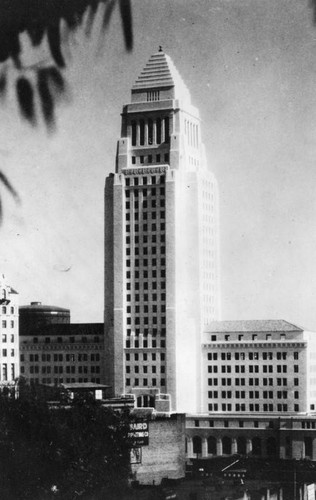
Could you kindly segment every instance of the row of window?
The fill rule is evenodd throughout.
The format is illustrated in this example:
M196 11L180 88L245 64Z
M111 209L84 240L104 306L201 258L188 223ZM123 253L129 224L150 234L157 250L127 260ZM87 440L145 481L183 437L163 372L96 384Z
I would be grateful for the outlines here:
M151 359L153 361L159 360L159 353L126 353L125 357L126 361L133 361L131 360L138 361L147 361ZM165 360L165 353L160 353L160 360L163 361Z
M91 361L100 361L100 353L92 353L89 355L86 353L80 353L76 354L72 353L67 354L57 353L54 354L50 353L44 353L42 354L29 354L29 362L37 362L41 361L45 362L49 362L53 361L58 362L66 361L69 362L82 361L86 361L90 358ZM27 355L21 353L20 358L21 363L27 361Z
M255 365L238 365L234 366L235 373L245 373L247 370L250 373L259 373L259 364ZM261 368L263 373L273 373L275 367L277 373L287 373L287 365L275 365L277 366L269 365L262 365ZM223 365L219 366L215 365L208 365L208 373L218 373L219 371L222 373L232 373L232 365ZM293 365L293 369L294 373L299 373L299 365Z
M132 146L141 146L158 145L165 142L169 142L169 117L165 117L163 118L158 118L154 120L150 118L146 119L148 120L141 119L138 121L133 120L131 123L131 132Z
M216 399L220 398L225 399L229 399L233 398L240 399L247 399L245 398L254 399L259 399L260 397L260 391L220 391L222 392L216 391L208 391L208 399ZM273 399L276 395L278 399L288 399L288 391L276 391L276 394L272 391L262 391L261 396L265 399ZM294 391L294 398L299 400L299 391Z
M11 350L6 349L2 349L2 357L6 357L10 355L12 357L16 356L15 355L15 349L9 349Z
M142 184L138 183L141 178L135 176L134 181L134 187L140 186L139 189L133 190L129 185L125 190L125 194L127 202L129 201L133 194L135 199L139 198L141 194L144 198L151 197L151 199L156 199L157 202L159 197L160 203L165 200L164 195L165 197L165 186L161 187L153 187L149 188L147 181L147 177L142 177Z
M126 210L131 210L132 207L136 212L135 215L137 219L137 210L141 209L140 208L140 204L142 210L146 210L151 208L153 209L164 208L165 206L165 200L160 200L158 205L158 200L154 199L153 198L149 204L149 201L144 199L141 204L137 198L133 203L132 205L130 201L126 201L125 206ZM160 217L165 220L165 214L164 212L160 212ZM149 209L147 213L151 213ZM144 211L142 215L144 215L145 212Z
M132 311L136 313L140 313L141 312L141 308L139 305L135 305L135 307L130 306L130 305L126 307L126 311L127 313L131 313ZM158 312L158 308L157 304L153 304L151 307L151 309L153 313L157 313ZM142 308L144 313L148 313L150 308L148 305L144 305ZM161 304L160 309L161 312L164 313L166 312L166 306L165 304Z
M237 378L233 379L229 378L223 378L219 379L215 378L208 378L208 385L213 386L218 386L220 382L221 386L229 386L233 385L238 386L246 386L246 378ZM247 382L250 386L258 386L260 385L259 381L261 380L258 378L249 378ZM285 378L277 378L275 383L279 386L283 385L286 386L289 379ZM273 385L273 378L263 378L261 384L266 385ZM294 385L299 386L299 379L294 377Z
M154 324L158 324L158 317L156 316L151 316L150 318L147 316L142 317L138 316L137 315L134 319L135 326L136 325L140 325L142 322L144 325L148 325L149 323L149 318L153 325ZM164 316L159 316L159 317L161 324L166 324L166 317ZM126 321L127 325L130 325L132 322L132 318L131 316L127 316Z
M2 320L1 325L2 323L2 328L7 328L10 324L10 328L14 328L15 324L14 320L6 321L8 320Z
M225 341L237 341L235 340L241 341L245 341L247 342L251 340L254 341L258 341L258 335L256 334L252 334L250 339L249 335L245 336L244 334L237 334L237 336L232 337L232 335L228 334L224 334L224 339ZM278 341L279 340L285 340L286 338L286 334L284 333L280 333ZM265 338L267 341L271 341L272 339L272 334L266 334ZM217 341L217 335L213 334L211 336L211 341ZM273 340L277 340L276 338L276 334L274 334L274 338ZM224 340L220 336L220 341Z
M146 375L149 371L148 370L148 365L144 365L140 367L141 366L136 365L131 367L132 366L128 365L126 367L126 373L131 373L131 369L132 367L134 373L140 373L140 368L142 369L142 373L146 373ZM157 367L156 365L152 365L151 367L151 373L157 373ZM163 365L161 366L160 367L160 373L165 373L165 366Z
M40 379L38 378L29 378L29 381L31 385L36 385L40 383L49 385L53 384L56 386L65 383L77 383L75 382L84 383L91 382L100 384L100 378L97 378L93 377L90 379L86 377L85 378L79 377L78 379L74 378L48 378L44 377Z
M233 426L234 426L235 422L231 422L231 425L229 425L229 421L228 420L224 420L224 422L216 422L217 424L216 426L213 424L215 424L214 420L209 420L208 423L211 428L224 426L226 428ZM273 420L268 422L261 422L262 426L264 427L268 426L268 428L272 429L274 428L274 424ZM238 427L243 429L244 425L244 421L242 420L238 420ZM253 421L252 424L254 428L259 428L259 421ZM194 422L194 426L196 427L200 427L200 420L195 420ZM247 422L247 426L250 426L250 422ZM206 423L203 423L203 427L204 425Z
M144 272L141 272L137 270L134 271L133 275L135 279L148 279L150 273L150 277L155 278L153 279L165 278L165 270L161 270L160 275L161 276L157 277L157 270L153 268L149 274L147 269L142 271ZM160 281L160 286L161 290L166 288L165 281L161 280L163 281ZM130 270L126 272L126 277L127 279L131 279L132 275ZM135 294L135 300L139 302L140 298L139 294ZM153 294L152 295L152 300L157 300L157 294L155 293ZM148 295L146 294L145 293L146 297L144 295L144 300L148 301ZM135 286L135 289L137 290L140 288ZM147 282L142 282L143 286ZM150 282L150 286L153 283L155 282ZM149 288L144 286L144 290L145 289ZM127 285L127 289L129 289L128 287ZM154 287L157 288L157 286Z
M138 329L136 328L134 332L134 333L136 336L136 337L142 333L143 335L144 336L143 341L144 343L146 341L146 337L150 334L150 329L148 328L144 328L141 333L139 327ZM152 328L151 331L153 337L157 336L159 332L160 334L163 337L167 336L166 335L166 329L167 328L163 327L158 331L158 329L156 328ZM132 332L132 331L130 328L126 330L127 336L131 336ZM135 341L137 340L136 338Z
M1 371L2 377L2 381L7 381L8 379L8 369L10 365L10 380L14 380L15 378L15 365L16 364L12 363L8 366L8 364L6 363L1 363L2 370Z
M8 340L8 335L6 334L2 334L1 339L2 337L2 343L6 343ZM13 343L15 339L15 338L14 334L10 334L10 342Z
M235 405L223 403L221 406L216 403L210 403L208 406L208 411L212 412L213 411L233 411L240 412L238 411L244 412L248 411L252 412L254 411L259 412L263 411L264 412L275 412L273 411L281 412L285 412L289 411L287 404L280 403L276 404L269 403L269 404L265 403L261 405L257 403L253 404L254 403L247 405L243 403L236 403ZM300 410L298 404L294 404L294 412L299 412Z
M162 155L160 154L156 154L155 156L151 155L146 156L142 155L135 157L137 156L132 156L132 164L135 165L139 162L140 165L147 164L157 163L161 163L162 159ZM164 153L163 158L163 162L165 163L169 163L169 153Z
M137 257L133 262L132 264L134 267L145 266L154 266L156 267L157 265L164 266L166 265L166 259L163 257L159 259L155 258L150 259L144 258L140 261ZM126 259L126 266L127 268L131 267L131 261L130 259Z
M149 177L147 176L142 177L136 176L130 177L126 176L125 179L125 186L129 187L143 185L149 185L164 184L165 182L165 176L163 175L158 176L154 175ZM142 184L139 182L142 181ZM160 188L163 189L165 188ZM164 190L163 193L164 195Z
M6 306L2 306L2 309L1 307L2 314L14 314L15 310L14 312L14 308L12 305L10 308Z
M137 378L134 379L126 378L126 386L131 386L132 384L132 382L134 382L134 386L139 386L144 387L151 386L156 387L157 385L157 379L155 378L149 379L145 378L141 379ZM165 380L163 377L161 380L160 378L160 386L164 386L166 385Z
M151 300L155 303L158 299L158 294L156 293L151 294L151 297L149 294L145 293L142 295L142 300L139 293L135 293L133 297L135 302L139 302L141 300L145 302L147 302ZM132 298L132 294L128 293L126 295L126 300L127 302L131 302ZM165 282L160 282L161 288L165 289ZM163 300L165 299L160 299Z
M189 145L197 148L198 147L199 139L198 129L198 125L193 123L185 118L184 123L184 130L185 134L188 138L188 143Z
M76 373L76 366L73 365L64 367L60 365L50 366L51 365L39 367L39 365L30 365L29 370L30 374L39 374L40 372L43 374L48 374L53 373L57 374L66 373L72 373L72 374ZM86 366L88 365L83 366L81 365L77 367L77 372L80 374L84 373L87 374L88 372L93 373L100 374L100 365L92 366ZM24 365L20 369L23 375L26 371Z
M288 352L279 352L279 351L275 353L271 352L248 352L248 360L260 360L260 353L263 360L273 360L275 355L277 360L286 360ZM243 352L234 352L236 353L226 352L218 353L208 353L208 360L212 360L216 361L220 359L223 360L230 360L234 358L236 360L247 360L247 355ZM294 352L293 355L294 360L299 360L299 352Z
M44 343L73 343L71 344L78 343L97 343L101 342L101 337L99 336L91 336L87 337L85 336L79 337L70 336L72 337L68 337L64 336L66 337L44 337ZM32 342L36 344L42 341L43 341L43 337L34 337Z
M166 343L165 340L161 340L158 343L156 339L152 339L151 346L153 348L158 348L156 347L164 348L166 347ZM136 348L136 349L141 347L139 341L136 339L135 339L133 344L128 338L126 341L126 348ZM143 339L143 348L150 348L146 339Z
M150 216L152 220L156 220L158 217L156 216L159 216L159 212L156 210L152 211L147 211L142 213L142 221L146 221L147 222L143 222L143 231L148 231L148 228L147 221L149 217L147 216ZM137 223L139 219L139 213L137 212L133 214L134 218L134 219ZM125 216L126 221L130 221L131 219L131 215L128 211ZM163 219L165 218L165 212L161 210L160 214L160 218ZM165 200L160 200L163 201Z

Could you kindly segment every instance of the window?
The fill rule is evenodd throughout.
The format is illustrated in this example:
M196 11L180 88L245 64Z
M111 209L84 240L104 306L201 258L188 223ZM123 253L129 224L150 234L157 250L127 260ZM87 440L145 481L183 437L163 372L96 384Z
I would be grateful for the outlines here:
M298 352L294 352L294 359L297 360L299 359L299 353Z
M134 121L131 122L132 130L132 146L135 146L136 144L136 131L137 129L136 122Z
M145 139L145 124L144 120L140 120L140 124L139 122L140 128L140 145L144 145Z
M294 373L298 373L299 371L299 365L294 365Z
M6 328L7 326L7 321L6 320L2 320L2 328Z

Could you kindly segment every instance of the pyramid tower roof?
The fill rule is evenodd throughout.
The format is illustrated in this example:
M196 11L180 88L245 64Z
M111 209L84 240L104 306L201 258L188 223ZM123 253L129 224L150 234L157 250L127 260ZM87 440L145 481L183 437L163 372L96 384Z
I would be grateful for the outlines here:
M171 58L160 49L159 51L151 56L144 68L136 80L136 81L131 90L133 91L153 89L174 88L174 98L183 98L190 101L190 94L188 89L182 79Z

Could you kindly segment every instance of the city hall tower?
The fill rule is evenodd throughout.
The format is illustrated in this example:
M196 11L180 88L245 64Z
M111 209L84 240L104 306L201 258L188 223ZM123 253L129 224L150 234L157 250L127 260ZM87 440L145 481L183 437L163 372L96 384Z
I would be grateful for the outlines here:
M117 148L115 172L107 177L105 188L105 320L106 382L111 386L113 395L133 394L139 407L155 407L157 411L201 411L201 343L203 327L210 322L220 319L218 205L216 180L208 168L201 138L201 125L197 109L192 106L189 92L169 56L160 49L158 53L152 55L131 90L131 103L123 107L121 133Z

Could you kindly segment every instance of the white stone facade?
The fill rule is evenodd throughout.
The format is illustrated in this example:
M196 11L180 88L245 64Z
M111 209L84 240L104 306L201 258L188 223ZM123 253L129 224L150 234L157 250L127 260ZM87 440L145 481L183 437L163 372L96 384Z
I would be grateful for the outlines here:
M105 330L107 383L112 386L115 394L135 394L139 406L154 406L164 393L174 411L198 411L201 405L200 376L200 348L203 325L220 317L218 253L218 200L216 180L207 167L201 136L199 113L191 104L189 93L169 57L161 51L151 57L132 89L131 103L123 107L122 118L122 135L118 145L116 172L107 178L105 190Z

